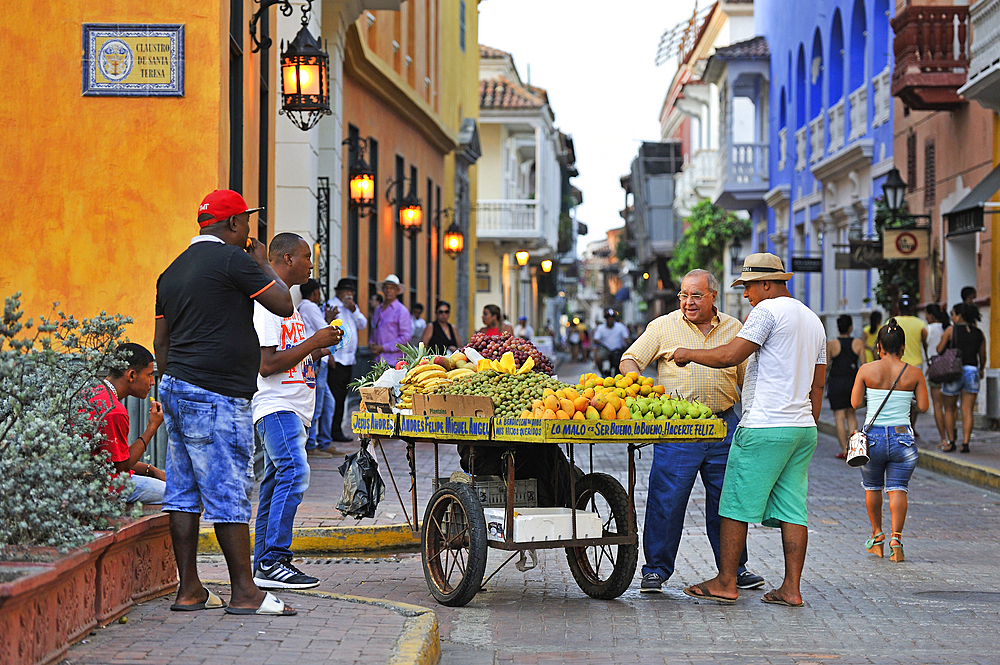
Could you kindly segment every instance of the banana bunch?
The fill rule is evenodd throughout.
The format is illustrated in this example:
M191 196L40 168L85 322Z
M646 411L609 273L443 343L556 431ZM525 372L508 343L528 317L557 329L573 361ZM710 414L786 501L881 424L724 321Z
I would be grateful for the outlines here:
M417 393L424 394L430 394L439 386L450 385L451 380L442 366L432 363L415 366L408 371L401 382L401 395L400 400L395 406L400 409L412 409L412 396ZM452 370L457 373L460 370Z
M512 352L506 352L501 357L500 361L484 359L480 360L477 366L477 371L483 371L487 369L491 369L499 373L517 375L525 374L531 371L534 366L534 361L532 357L527 358L520 368L517 368Z

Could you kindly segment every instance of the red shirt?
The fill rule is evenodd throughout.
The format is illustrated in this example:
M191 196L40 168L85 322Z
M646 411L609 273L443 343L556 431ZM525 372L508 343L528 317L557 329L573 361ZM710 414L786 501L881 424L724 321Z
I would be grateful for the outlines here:
M90 402L95 408L91 413L94 418L103 418L104 424L101 430L105 436L105 440L99 444L95 452L104 450L109 452L111 462L115 463L128 460L131 456L128 441L130 421L126 407L117 399L104 383L95 390ZM129 470L129 476L133 472Z

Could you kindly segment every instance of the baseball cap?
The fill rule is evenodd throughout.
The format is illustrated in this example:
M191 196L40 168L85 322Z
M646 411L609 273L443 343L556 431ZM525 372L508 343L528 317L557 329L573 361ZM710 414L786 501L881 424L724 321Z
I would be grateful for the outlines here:
M905 307L912 307L914 303L913 299L910 295L906 294L902 294L899 299L899 305Z
M199 208L198 222L201 227L205 227L243 213L253 213L264 209L263 207L249 208L241 194L232 190L215 190L204 198Z
M522 315L518 317L518 321L526 321L527 319L528 318L524 315Z
M607 309L604 314L605 317L615 317L616 313L614 309Z

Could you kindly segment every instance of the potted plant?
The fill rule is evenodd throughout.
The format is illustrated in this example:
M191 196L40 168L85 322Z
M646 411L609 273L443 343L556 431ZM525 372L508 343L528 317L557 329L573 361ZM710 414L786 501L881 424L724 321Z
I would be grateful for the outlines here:
M104 624L122 614L135 599L170 590L176 576L165 515L141 516L141 509L126 504L110 491L113 468L105 454L92 454L103 423L89 413L89 390L116 360L115 353L129 318L104 314L80 321L61 312L22 323L19 295L6 298L0 330L0 663L43 663L56 661L71 643L86 634L99 621ZM148 561L140 565L135 562L140 550Z

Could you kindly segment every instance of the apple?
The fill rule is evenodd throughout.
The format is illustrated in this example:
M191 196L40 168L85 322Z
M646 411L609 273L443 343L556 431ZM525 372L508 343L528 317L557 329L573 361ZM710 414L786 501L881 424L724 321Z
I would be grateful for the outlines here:
M454 365L451 360L447 357L443 356L436 356L432 359L434 363L442 367L447 371L454 369Z

